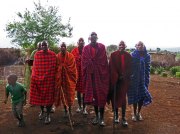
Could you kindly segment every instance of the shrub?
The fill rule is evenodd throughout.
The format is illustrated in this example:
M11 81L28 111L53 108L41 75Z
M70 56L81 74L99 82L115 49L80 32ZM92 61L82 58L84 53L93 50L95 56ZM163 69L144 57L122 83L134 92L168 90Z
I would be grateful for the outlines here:
M3 85L4 83L4 81L2 80L0 80L0 85Z
M155 68L151 66L150 69L150 74L155 74Z
M54 45L52 45L51 47L50 45L50 50L56 53L56 54L60 52L60 48L58 46Z
M176 75L176 72L180 72L180 66L175 66L171 68L170 71L172 75Z
M157 74L161 74L164 70L164 68L163 67L160 67L156 68L156 70Z
M179 78L180 78L180 72L176 72L176 77Z
M169 75L165 72L162 72L161 75L163 77L167 77Z
M170 68L172 67L165 67L164 70L169 71L170 71Z

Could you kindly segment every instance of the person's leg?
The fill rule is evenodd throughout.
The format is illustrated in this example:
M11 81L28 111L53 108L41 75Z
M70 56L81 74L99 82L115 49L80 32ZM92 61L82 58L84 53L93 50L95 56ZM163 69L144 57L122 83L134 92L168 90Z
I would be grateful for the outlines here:
M143 103L143 99L139 101L138 104L138 115L140 113Z
M44 106L40 106L41 111L40 112L39 116L39 120L41 120L45 117Z
M141 112L141 111L143 104L143 99L138 102L138 106L137 119L138 120L140 121L143 120L140 112Z
M137 103L134 103L133 106L133 112L132 119L133 121L137 121L137 115L136 117L137 113Z
M98 114L98 106L94 106L94 109L96 117L93 119L92 124L94 125L98 124L99 117Z
M53 105L51 109L51 113L54 113L56 109L55 105Z
M128 124L125 117L126 113L126 104L122 105L122 126L126 127L127 125L128 127Z
M52 107L52 105L48 105L50 106L46 106L46 111L47 111L45 120L45 124L49 124L51 121L50 115Z
M119 123L119 117L118 112L118 108L115 108L114 113L114 123Z
M67 107L68 106L64 105L64 116L65 118L68 117L68 112Z
M137 112L137 103L134 103L133 106L133 112L135 116L137 114L136 110Z
M83 113L84 115L88 115L88 113L86 109L86 103L85 105L84 100L85 94L83 94L83 100L82 98L83 102Z
M125 120L126 110L126 105L122 105L122 119Z
M17 117L15 118L17 118L19 122L18 126L20 127L24 127L25 125L24 119L23 116L23 103L22 102L18 102L20 103L16 104L15 108L15 112Z
M12 111L15 118L19 120L17 121L20 121L20 118L16 110L16 105L14 104L12 104Z
M16 110L16 105L14 104L12 104L12 111L14 116L18 121L17 125L20 126L20 120L21 120Z
M69 113L72 118L72 109L70 105L68 111L69 109Z
M104 107L102 108L100 108L100 118L99 125L101 126L105 126L104 119Z
M82 109L81 104L81 94L78 90L77 92L77 96L79 108L75 111L77 112L81 112Z

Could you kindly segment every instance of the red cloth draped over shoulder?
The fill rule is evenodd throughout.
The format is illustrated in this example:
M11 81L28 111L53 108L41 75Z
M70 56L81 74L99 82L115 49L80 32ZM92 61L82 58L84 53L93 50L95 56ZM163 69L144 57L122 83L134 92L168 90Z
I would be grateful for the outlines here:
M126 104L126 96L129 85L131 73L131 56L128 52L124 52L116 51L111 54L109 63L110 75L110 91L112 94L110 99L111 99L113 107L114 107L114 87L116 87L116 97L115 104L116 108Z
M78 74L78 78L76 86L76 91L80 92L81 93L85 93L84 89L82 87L82 76L81 63L81 59L82 57L80 53L79 54L79 50L77 46L76 48L73 49L71 53L74 55L76 63L77 70Z
M61 56L63 55L60 53L57 54L57 64L56 81L56 88L55 105L56 107L60 105L61 103L61 101L64 105L71 106L74 104L75 95L75 91L77 79L77 72L75 60L74 56L70 53L66 51L65 57ZM62 62L62 59L64 58L64 62Z
M85 90L85 103L91 104L94 105L101 107L104 107L106 103L109 85L109 79L108 64L106 52L104 44L98 43L96 49L94 57L92 54L92 47L90 44L84 47L82 55L82 65L83 83L83 87Z
M44 53L42 50L37 52L36 53L34 57L34 62L32 72L30 90L30 104L35 105L52 105L54 102L55 84L56 63L56 54L50 50L49 49L47 53Z

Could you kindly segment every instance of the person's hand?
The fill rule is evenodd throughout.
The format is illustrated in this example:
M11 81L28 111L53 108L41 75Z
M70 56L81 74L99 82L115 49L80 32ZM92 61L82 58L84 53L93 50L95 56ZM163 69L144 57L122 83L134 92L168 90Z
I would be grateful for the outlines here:
M24 107L27 103L27 101L25 99L23 102Z
M4 101L5 105L7 103L7 99L5 99Z
M109 106L112 96L112 91L109 91L108 95L107 96L107 100L106 101Z
M26 59L25 62L27 65L29 63L29 59Z
M110 105L110 99L107 99L107 104Z
M123 80L125 78L122 76L123 75L119 76L119 80Z

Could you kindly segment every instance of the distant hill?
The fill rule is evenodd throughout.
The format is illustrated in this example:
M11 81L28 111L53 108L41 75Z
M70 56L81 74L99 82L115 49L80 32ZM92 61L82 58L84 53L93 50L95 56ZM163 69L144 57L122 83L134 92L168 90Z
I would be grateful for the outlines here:
M174 47L170 48L160 48L161 51L168 50L166 51L173 52L180 52L180 47ZM147 50L151 50L150 49L153 51L156 51L157 48L147 48Z
M180 52L180 47L175 47L173 48L161 48L161 50L166 50L172 52Z

